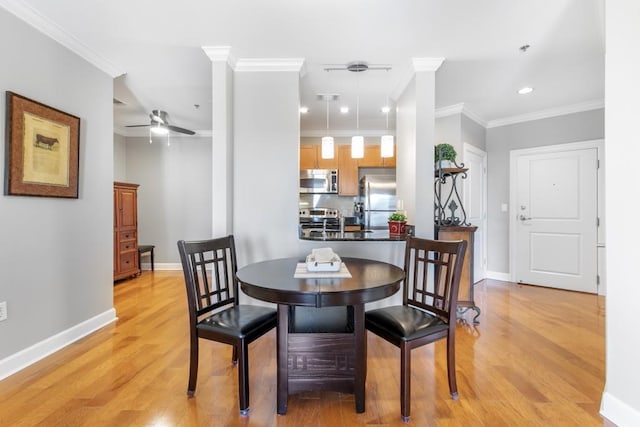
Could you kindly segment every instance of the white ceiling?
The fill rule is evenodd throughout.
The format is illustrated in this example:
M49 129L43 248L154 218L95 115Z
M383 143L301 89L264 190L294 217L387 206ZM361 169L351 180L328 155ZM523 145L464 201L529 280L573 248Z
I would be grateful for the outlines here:
M317 93L339 93L341 101L331 103L330 130L345 134L356 127L355 107L357 94L360 99L359 129L372 132L385 130L385 117L379 110L389 96L397 95L412 71L412 58L445 58L436 75L436 108L443 110L460 103L479 122L490 125L506 118L543 112L578 110L601 104L604 97L604 0L335 0L313 1L289 0L187 0L183 2L155 0L0 0L1 5L69 46L114 75L124 73L117 81L113 94L127 105L114 107L116 130L128 125L147 123L150 109L167 110L174 125L205 132L211 130L211 63L202 46L230 46L234 59L301 58L305 60L301 83L301 104L310 107L310 113L301 117L302 134L322 134L326 128L325 102L315 100ZM329 65L349 63L355 60L392 66L392 70L358 73L322 71ZM526 84L536 90L525 97L515 91ZM341 105L351 106L348 116L336 112ZM526 43L531 46L525 54L518 49ZM394 128L393 112L388 127Z

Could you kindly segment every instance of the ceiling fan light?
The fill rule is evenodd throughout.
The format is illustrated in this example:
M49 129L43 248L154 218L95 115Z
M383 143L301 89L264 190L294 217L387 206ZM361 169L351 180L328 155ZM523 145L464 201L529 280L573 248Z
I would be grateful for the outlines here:
M169 129L166 127L162 126L158 124L159 125L153 126L150 129L153 134L158 135L166 135L169 133Z
M333 159L334 157L334 138L329 136L322 137L321 156L324 159Z
M391 135L385 135L381 137L381 157L384 158L388 158L393 157L394 153L394 137Z
M354 136L352 137L351 146L351 157L354 158L363 158L364 156L364 137L362 136Z

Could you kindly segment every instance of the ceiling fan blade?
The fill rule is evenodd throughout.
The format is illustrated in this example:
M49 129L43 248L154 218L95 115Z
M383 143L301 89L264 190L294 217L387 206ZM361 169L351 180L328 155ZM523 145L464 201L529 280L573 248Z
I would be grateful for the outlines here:
M171 125L168 125L168 128L173 131L189 135L194 135L195 133L194 131L179 127Z
M128 125L124 127L146 127L150 126L149 124L145 124L143 125Z

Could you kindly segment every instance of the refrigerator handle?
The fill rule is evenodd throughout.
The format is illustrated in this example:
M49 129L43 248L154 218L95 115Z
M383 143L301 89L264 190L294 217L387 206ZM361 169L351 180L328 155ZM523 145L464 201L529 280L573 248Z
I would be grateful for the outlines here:
M371 205L370 196L371 192L370 191L370 182L366 182L366 202L367 204L366 209L367 215L366 224L366 228L370 228Z

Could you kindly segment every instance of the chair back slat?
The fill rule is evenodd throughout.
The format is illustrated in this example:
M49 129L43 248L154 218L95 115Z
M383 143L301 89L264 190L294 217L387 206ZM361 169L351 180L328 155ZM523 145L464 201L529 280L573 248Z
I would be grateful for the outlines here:
M225 237L199 241L179 241L178 245L185 279L190 315L194 315L192 321L204 314L226 305L237 304L238 284L235 275L237 267L234 239L231 235Z
M403 289L403 304L417 307L433 313L448 322L455 313L462 265L467 243L466 241L436 241L408 236L405 255L405 283Z

